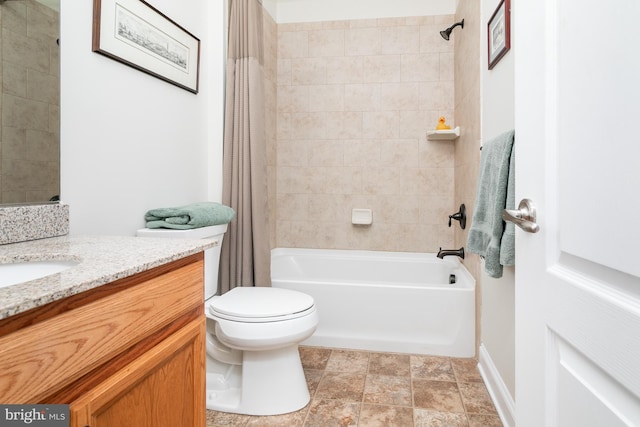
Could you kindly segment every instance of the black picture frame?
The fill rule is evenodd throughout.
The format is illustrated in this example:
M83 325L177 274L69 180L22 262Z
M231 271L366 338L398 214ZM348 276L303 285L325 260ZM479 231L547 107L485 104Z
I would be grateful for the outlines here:
M199 80L200 40L168 17L143 0L94 0L92 50L194 93L198 93Z

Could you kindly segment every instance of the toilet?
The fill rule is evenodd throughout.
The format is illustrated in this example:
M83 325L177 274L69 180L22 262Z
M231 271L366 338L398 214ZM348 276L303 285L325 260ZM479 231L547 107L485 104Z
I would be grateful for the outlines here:
M138 237L154 237L184 239L215 238L219 241L218 245L205 251L205 304L204 311L207 318L206 367L206 408L219 411L251 415L274 415L292 412L302 408L309 402L310 397L298 350L298 344L312 335L318 324L318 314L312 297L298 291L268 287L237 287L219 296L217 284L222 241L227 228L227 224L187 230L159 229L142 229L137 231Z

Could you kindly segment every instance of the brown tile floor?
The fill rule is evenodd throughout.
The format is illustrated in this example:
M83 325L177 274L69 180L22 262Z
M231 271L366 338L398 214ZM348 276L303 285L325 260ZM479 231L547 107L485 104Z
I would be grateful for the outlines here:
M473 359L464 359L391 353L385 353L312 347L300 347L301 358L311 395L311 402L299 411L285 415L260 417L207 411L207 427L232 426L325 427L337 426L386 427L434 427L447 426L492 427L502 425L476 366L477 362Z

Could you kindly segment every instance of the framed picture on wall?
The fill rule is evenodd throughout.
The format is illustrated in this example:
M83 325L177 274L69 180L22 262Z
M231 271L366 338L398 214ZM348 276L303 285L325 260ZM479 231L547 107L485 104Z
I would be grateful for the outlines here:
M510 0L501 0L501 1L488 22L488 69L491 70L507 52L510 48Z
M194 93L198 93L199 75L200 40L172 20L143 0L94 0L93 19L93 51L102 54Z

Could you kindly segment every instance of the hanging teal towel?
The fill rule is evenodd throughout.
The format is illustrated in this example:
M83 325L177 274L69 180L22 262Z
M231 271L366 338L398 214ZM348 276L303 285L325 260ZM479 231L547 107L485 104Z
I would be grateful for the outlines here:
M500 253L500 264L504 266L515 264L515 224L512 222L505 222L505 229L501 240ZM506 202L506 209L515 210L515 145L511 151Z
M146 228L190 229L223 224L229 223L235 215L235 211L231 208L222 204L213 202L201 202L179 207L167 208L159 208L150 210L145 214Z
M513 227L505 228L505 223L502 218L502 212L509 202L509 208L513 209L514 197L514 173L515 167L513 158L514 144L514 131L511 130L500 135L483 145L474 212L467 242L467 248L468 252L476 253L483 257L485 262L485 270L489 276L496 278L502 277L503 265L513 265L515 252L514 234Z

